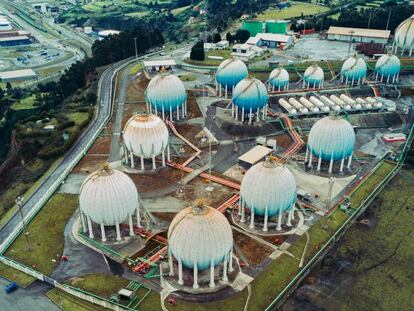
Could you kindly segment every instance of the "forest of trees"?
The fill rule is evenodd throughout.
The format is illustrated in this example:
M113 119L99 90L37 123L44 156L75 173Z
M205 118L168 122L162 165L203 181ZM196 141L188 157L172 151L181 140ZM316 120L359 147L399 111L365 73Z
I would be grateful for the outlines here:
M18 88L14 88L9 85L6 90L0 89L0 119L3 119L0 125L0 158L4 157L7 153L7 144L9 143L11 131L20 120L10 108L12 104L30 93L35 94L35 100L36 114L29 117L34 118L41 116L43 112L58 112L62 104L67 98L72 96L79 90L83 89L96 79L96 67L102 66L135 55L134 38L137 38L137 50L140 54L156 46L160 46L164 43L164 39L160 31L156 29L151 30L141 27L136 27L131 30L126 32L122 32L118 35L107 38L101 41L96 41L92 48L93 52L92 58L88 58L80 62L74 63L62 76L58 82L51 82L44 84L39 84L37 90L33 91ZM93 104L96 98L95 94L90 93L84 98L85 104Z

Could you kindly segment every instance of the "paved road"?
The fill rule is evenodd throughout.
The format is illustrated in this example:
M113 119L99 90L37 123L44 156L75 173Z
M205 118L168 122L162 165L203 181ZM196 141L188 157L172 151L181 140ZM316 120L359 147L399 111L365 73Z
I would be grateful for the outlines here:
M3 311L55 311L59 311L60 309L44 295L53 287L45 283L39 281L34 283L26 289L19 288L14 292L10 294L6 294L3 290L4 286L10 282L0 278L0 286L2 290L0 290L0 310Z

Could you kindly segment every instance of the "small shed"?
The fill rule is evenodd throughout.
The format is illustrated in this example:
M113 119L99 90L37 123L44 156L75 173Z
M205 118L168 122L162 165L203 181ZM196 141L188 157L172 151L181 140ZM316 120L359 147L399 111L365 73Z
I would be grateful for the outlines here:
M261 145L257 145L247 152L238 158L238 162L239 166L243 167L246 169L250 168L250 167L264 159L267 156L272 153L272 149Z

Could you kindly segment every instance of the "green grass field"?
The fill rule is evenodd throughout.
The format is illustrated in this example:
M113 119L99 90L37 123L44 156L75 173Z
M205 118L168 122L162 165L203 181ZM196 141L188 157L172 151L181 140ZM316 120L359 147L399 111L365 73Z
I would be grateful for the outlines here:
M68 280L67 284L72 286L105 298L110 298L114 294L115 294L122 288L127 286L130 281L117 276L107 274L96 273L84 275Z
M281 10L275 8L271 8L258 15L258 19L262 20L275 19L288 19L294 17L299 17L303 13L304 16L317 14L329 11L329 7L322 6L311 3L299 2L291 2L290 0L291 6L285 9Z
M64 244L64 227L78 206L78 199L76 195L62 194L55 194L47 203L39 213L28 226L26 231L29 232L29 239L33 249L28 253L25 237L21 235L17 238L9 248L5 255L46 275L50 275L62 256Z
M34 107L33 105L35 101L35 96L33 95L26 97L14 103L11 107L12 109L16 110L33 109Z
M384 161L378 169L366 180L357 188L352 192L350 196L351 204L353 208L357 208L362 202L376 187L384 178L395 166L394 164Z
M20 271L13 268L2 263L0 263L0 276L7 279L8 280L16 282L19 286L24 288L28 286L36 280L37 279L33 277Z
M319 294L322 300L318 305L321 309L331 310L333 306L335 310L371 310L374 305L376 310L412 310L412 297L414 289L412 262L414 255L414 214L414 202L412 198L414 194L414 172L408 168L400 171L372 204L366 215L370 224L365 226L361 225L352 227L343 238L337 250L330 255L334 258L352 263L343 273L334 276L340 290L333 292L329 299L325 300L327 296L324 292Z
M58 289L54 288L47 293L47 297L61 309L65 311L94 311L103 310L102 307L96 305L85 301L82 301Z

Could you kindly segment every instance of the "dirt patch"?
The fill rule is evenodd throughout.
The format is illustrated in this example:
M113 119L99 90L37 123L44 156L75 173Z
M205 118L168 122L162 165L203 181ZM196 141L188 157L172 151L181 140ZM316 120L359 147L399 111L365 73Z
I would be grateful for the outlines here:
M145 174L127 174L134 182L139 192L142 193L150 192L159 190L174 186L181 180L183 174L186 174L179 170L168 167L158 169L155 173L149 172Z
M178 132L192 143L197 146L198 145L200 141L194 137L202 131L202 127L199 125L181 124L179 125L175 125L176 128Z
M279 147L286 148L290 146L292 144L292 140L288 134L283 134L285 135L280 135L276 136L276 140L278 148Z
M145 100L145 91L148 85L149 81L145 76L140 76L138 79L128 80L127 84L126 89L125 103L129 103L144 102Z
M241 251L250 265L255 266L259 264L267 257L271 254L273 250L269 247L238 231L233 230L233 235L234 241Z
M195 199L201 198L205 200L206 204L215 208L216 208L225 201L232 196L234 190L225 186L215 183L211 182L210 186L214 187L212 191L206 191L206 189L209 185L209 180L199 177L198 177L181 189L182 191L174 194L173 196L181 200L186 200L190 205Z
M107 155L98 156L96 155L86 155L77 165L73 170L72 173L80 173L89 174L97 170L102 168L104 163L109 160Z
M110 152L111 136L101 136L97 138L92 146L89 150L87 154L90 155L108 155Z
M188 119L197 118L202 116L201 112L198 105L195 97L193 93L192 92L188 92L187 107L187 109Z
M163 221L170 223L176 215L176 213L167 212L167 213L156 212L152 212L153 216L154 216Z

